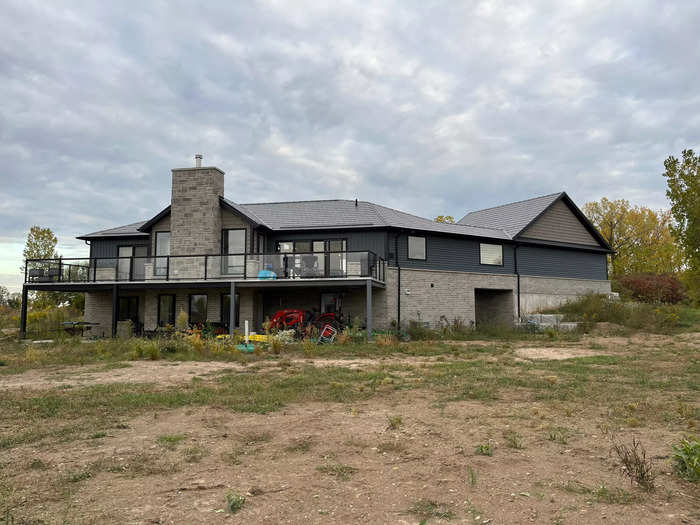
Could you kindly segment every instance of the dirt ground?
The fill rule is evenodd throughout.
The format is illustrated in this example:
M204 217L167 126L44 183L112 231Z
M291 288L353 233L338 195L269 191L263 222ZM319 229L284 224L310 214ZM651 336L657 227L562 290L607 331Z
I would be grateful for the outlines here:
M81 439L17 445L0 452L0 474L11 478L13 487L22 487L21 509L35 520L15 523L173 524L246 523L276 524L317 523L378 523L401 524L438 523L519 524L540 523L679 524L700 523L700 489L680 481L672 472L668 446L679 434L660 425L616 429L616 439L629 442L633 436L643 441L658 470L656 491L648 493L630 485L612 451L605 407L517 398L514 394L495 399L446 402L426 389L396 391L362 401L292 404L269 414L238 413L216 406L152 410L117 422L106 432L91 434L88 427ZM154 383L172 387L192 381L193 376L206 383L223 374L276 372L283 365L278 359L255 363L135 361L118 364L42 368L0 377L0 391L39 390L111 383ZM524 360L557 360L620 353L620 345L652 345L669 343L668 339L599 336L581 343L552 347L515 344L512 355ZM379 359L298 359L286 359L284 366L338 366L361 369L378 365ZM381 365L401 364L422 367L452 358L398 356L381 359ZM227 495L243 495L246 501L235 515L227 510ZM477 445L490 445L492 456L478 453ZM700 342L700 334L690 335L683 344Z
M459 402L442 409L434 404L432 397L413 392L388 399L354 404L313 404L293 407L268 415L243 415L217 408L179 409L140 416L101 438L63 444L39 451L23 447L11 451L11 461L29 464L38 459L57 473L78 472L97 461L112 465L112 471L102 472L75 487L69 510L62 508L62 497L54 501L46 482L47 472L28 470L20 476L30 498L44 501L34 512L48 516L72 516L70 523L376 523L416 524L421 520L407 511L420 499L438 501L453 513L452 523L600 523L623 524L692 523L700 514L693 516L667 468L662 473L657 491L638 505L598 504L580 488L629 487L610 453L610 445L593 421L583 421L573 414L568 422L576 432L565 445L545 439L548 409L535 403L503 402ZM666 457L667 451L653 444L666 442L669 437L659 430L641 435L653 456ZM508 448L502 436L509 428L507 421L515 421L523 439L523 450ZM235 516L224 510L228 492L246 495L246 503ZM345 479L317 470L325 465L346 465L358 470ZM129 463L153 461L153 475L129 475ZM158 436L181 434L185 438L170 451L158 443ZM492 457L475 454L475 443L491 443L494 448ZM388 417L399 414L403 422L397 430L388 429ZM185 460L192 449L201 450L201 460ZM527 420L518 423L519 414L527 414ZM430 523L448 521L435 518Z

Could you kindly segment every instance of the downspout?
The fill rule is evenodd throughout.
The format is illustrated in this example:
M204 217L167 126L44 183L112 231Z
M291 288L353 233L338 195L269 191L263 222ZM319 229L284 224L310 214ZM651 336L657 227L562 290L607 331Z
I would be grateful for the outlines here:
M521 303L520 299L521 293L520 279L520 275L518 267L518 260L517 255L519 246L516 242L514 250L514 270L516 275L517 285L516 284L517 290L517 318L519 323L521 319Z
M398 238L399 234L396 232L395 239L395 260L397 268L397 330L400 330L401 324L401 269L399 259L398 242Z

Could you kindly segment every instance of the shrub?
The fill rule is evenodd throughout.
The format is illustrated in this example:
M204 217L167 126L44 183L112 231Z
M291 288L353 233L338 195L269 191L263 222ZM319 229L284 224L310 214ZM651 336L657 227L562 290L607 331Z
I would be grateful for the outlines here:
M378 334L375 340L378 346L393 346L397 344L398 340L396 336L392 334Z
M646 450L637 439L633 437L631 447L621 443L613 443L613 448L621 462L625 473L631 480L647 490L653 490L656 475L654 471L652 461L646 457Z
M410 320L407 330L407 334L411 340L427 340L436 338L436 333L427 326L425 322L413 320Z
M646 303L661 303L674 304L686 301L687 297L685 287L678 277L672 274L633 274L629 275L625 275L615 279L614 284L616 290L620 292L622 296L638 301Z
M183 310L181 310L178 315L176 321L176 326L177 330L182 331L189 329L189 321L188 314Z
M487 444L481 444L477 445L475 449L475 453L478 455L491 456L493 455L493 448L491 444L489 443L485 443Z
M230 513L234 514L242 508L245 503L246 499L244 496L238 494L230 493L230 491L226 498L227 499L226 504L227 509Z
M681 440L678 445L673 445L673 453L674 467L679 476L684 479L691 482L696 482L700 480L700 443L697 439L688 437Z
M654 332L667 333L682 326L684 309L679 305L653 305L645 303L619 301L605 295L591 294L566 303L555 309L546 312L553 313L557 312L565 314L565 320L591 324L597 322L611 322L635 329L642 329Z

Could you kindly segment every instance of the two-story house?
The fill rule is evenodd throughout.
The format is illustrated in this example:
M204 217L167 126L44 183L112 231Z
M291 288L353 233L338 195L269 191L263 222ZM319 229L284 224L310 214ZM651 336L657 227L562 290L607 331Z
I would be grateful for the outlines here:
M434 325L457 318L466 323L511 323L525 313L555 305L585 293L609 293L607 270L609 245L564 192L468 213L457 224L444 224L376 204L357 200L326 200L239 204L224 197L224 172L215 167L201 167L201 156L196 157L196 167L172 169L171 205L147 220L78 236L91 245L88 259L27 260L23 296L30 290L86 292L85 320L96 324L91 333L105 336L116 335L120 321L130 320L138 330L153 331L159 326L175 324L179 312L186 311L190 323L215 322L232 331L247 320L251 329L260 329L265 318L286 307L320 311L341 310L346 319L359 318L370 329L385 329L414 320ZM22 311L21 333L26 333L26 308Z

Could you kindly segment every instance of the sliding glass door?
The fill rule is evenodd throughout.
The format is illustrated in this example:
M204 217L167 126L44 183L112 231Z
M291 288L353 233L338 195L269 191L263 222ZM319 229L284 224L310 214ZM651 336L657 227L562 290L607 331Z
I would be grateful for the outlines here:
M246 234L246 229L228 229L223 231L223 244L222 251L224 255L222 266L222 273L226 275L244 276L245 270Z

